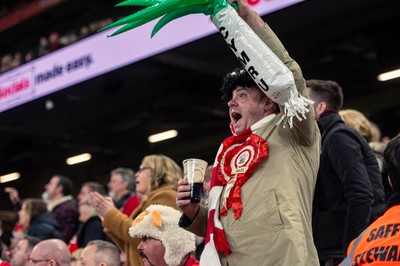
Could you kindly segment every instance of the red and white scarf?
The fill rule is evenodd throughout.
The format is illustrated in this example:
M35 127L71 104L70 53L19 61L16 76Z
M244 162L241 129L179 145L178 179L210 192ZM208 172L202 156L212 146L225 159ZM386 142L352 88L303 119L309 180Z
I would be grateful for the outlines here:
M208 266L220 265L218 251L226 255L230 254L231 250L227 240L219 217L227 215L228 211L232 208L235 219L239 219L243 209L243 204L240 195L241 186L249 179L258 165L268 154L268 148L267 141L253 132L271 120L276 115L270 115L243 132L239 135L229 137L223 141L219 149L214 165L210 187L209 201L208 206L209 209L207 231L204 250L201 257L200 264ZM224 194L222 198L222 208L219 212L221 194L224 189Z

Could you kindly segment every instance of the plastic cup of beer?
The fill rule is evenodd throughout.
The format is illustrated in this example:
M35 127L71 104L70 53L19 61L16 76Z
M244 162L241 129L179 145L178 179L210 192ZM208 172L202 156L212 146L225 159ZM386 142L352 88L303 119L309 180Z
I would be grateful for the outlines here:
M202 197L203 183L206 169L208 165L209 164L205 161L200 159L194 158L190 158L183 161L184 178L187 180L191 188L191 190L190 199L192 203L199 203Z

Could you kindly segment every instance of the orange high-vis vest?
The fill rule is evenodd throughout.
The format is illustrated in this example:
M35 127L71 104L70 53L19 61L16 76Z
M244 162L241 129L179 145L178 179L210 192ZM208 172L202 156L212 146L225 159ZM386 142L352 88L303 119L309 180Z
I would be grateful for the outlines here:
M384 214L373 223L350 244L348 249L347 256L339 266L378 265L400 265L400 205L395 205L387 210Z

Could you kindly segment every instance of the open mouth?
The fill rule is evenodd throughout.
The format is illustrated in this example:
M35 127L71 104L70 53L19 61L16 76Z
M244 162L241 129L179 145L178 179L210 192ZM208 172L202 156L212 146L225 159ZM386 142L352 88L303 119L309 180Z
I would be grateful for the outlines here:
M140 251L139 254L143 259L147 259L148 261L148 258L144 252L142 251Z
M242 117L242 116L241 114L236 112L232 112L231 117L232 117L232 121L234 124L238 122Z

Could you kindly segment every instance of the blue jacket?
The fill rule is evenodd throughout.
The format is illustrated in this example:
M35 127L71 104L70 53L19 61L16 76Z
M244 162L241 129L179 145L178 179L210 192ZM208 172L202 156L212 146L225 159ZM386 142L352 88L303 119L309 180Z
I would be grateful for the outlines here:
M48 239L55 238L63 240L63 239L58 222L48 213L47 212L38 216L32 220L28 229L27 234L28 235L37 237L41 239L42 240Z

